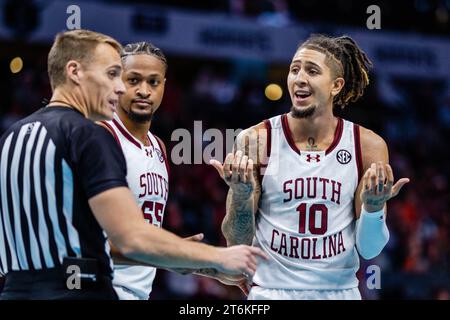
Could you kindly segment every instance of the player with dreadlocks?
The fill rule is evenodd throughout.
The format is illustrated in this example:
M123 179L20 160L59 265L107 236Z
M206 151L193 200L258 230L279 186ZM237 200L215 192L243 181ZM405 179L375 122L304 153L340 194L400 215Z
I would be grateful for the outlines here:
M388 149L384 140L372 131L346 120L334 116L333 107L345 107L348 103L358 101L369 83L368 73L371 63L365 54L349 36L331 37L321 35L313 35L298 47L289 68L287 84L292 103L291 112L276 116L246 130L238 136L233 153L228 154L223 164L215 160L210 161L228 185L227 212L221 227L228 244L252 244L263 249L270 259L258 265L248 299L361 299L356 273L359 268L359 254L367 260L377 256L388 242L389 234L386 224L386 201L396 196L409 179L403 178L395 184L392 170L389 164Z

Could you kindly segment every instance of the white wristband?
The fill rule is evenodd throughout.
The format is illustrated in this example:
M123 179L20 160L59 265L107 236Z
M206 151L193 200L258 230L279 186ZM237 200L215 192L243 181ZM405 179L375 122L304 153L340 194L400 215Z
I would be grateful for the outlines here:
M368 212L362 207L360 218L356 222L356 246L361 256L366 259L371 259L379 255L389 239L389 232L386 223L384 209L374 212Z
M381 220L385 218L384 217L385 213L384 208L378 211L373 212L369 212L364 209L364 205L362 205L361 212L361 216L363 216L363 215L369 219L377 219Z

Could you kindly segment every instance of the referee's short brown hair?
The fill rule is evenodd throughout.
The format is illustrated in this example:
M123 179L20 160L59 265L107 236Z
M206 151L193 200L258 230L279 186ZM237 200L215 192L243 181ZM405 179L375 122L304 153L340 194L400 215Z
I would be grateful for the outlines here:
M66 79L65 68L68 61L75 60L83 64L88 64L93 56L94 51L99 43L103 43L111 45L120 55L122 48L120 43L111 37L103 34L87 30L79 29L59 33L58 33L48 55L48 73L52 90L53 90L58 86L64 84Z

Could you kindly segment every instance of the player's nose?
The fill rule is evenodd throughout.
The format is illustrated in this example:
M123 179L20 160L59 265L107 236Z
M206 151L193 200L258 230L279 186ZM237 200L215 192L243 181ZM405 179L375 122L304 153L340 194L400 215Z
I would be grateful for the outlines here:
M151 91L149 87L145 84L143 84L138 88L137 92L137 96L138 95L141 97L146 98L150 96L151 95Z
M297 74L295 78L294 82L299 85L306 84L307 82L307 77L306 73L302 70L300 70Z

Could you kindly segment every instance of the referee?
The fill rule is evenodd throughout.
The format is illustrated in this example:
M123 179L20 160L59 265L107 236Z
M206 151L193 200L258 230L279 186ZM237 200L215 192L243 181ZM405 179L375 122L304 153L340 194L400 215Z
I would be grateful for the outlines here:
M145 223L142 214L127 186L125 158L114 139L105 129L95 124L92 120L111 119L119 98L125 89L121 77L120 43L105 35L85 30L75 30L58 34L48 55L48 72L53 93L49 105L13 125L0 139L0 274L7 275L0 299L117 299L111 283L113 275L108 238L125 257L164 268L210 268L232 275L253 275L256 268L256 256L265 257L259 249L246 246L219 248L184 240L170 233Z

